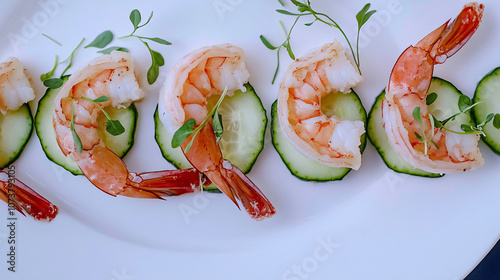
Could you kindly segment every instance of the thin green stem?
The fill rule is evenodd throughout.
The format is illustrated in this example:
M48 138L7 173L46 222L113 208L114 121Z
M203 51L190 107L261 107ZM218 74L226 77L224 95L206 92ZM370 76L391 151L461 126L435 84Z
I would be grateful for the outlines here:
M215 105L210 112L198 127L195 128L191 134L194 134L190 141L186 147L184 151L184 153L187 153L191 147L193 143L195 138L198 133L205 125L208 121L213 115L222 102L228 91L227 86L224 91L221 95L221 96Z

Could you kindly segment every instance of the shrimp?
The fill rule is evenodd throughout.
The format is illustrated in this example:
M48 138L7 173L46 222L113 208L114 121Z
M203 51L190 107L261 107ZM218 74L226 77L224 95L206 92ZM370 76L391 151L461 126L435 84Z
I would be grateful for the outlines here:
M210 183L203 178L199 172L194 169L149 172L138 174L129 172L124 162L104 145L97 132L97 118L101 111L97 105L83 98L97 99L102 96L109 97L107 101L99 103L103 107L110 105L117 107L128 107L132 102L140 100L144 97L144 93L137 82L134 70L134 66L130 53L114 51L109 55L103 55L93 60L85 67L71 76L55 98L55 109L53 117L53 124L58 144L63 153L73 159L90 182L106 193L113 196L121 195L140 198L157 198L194 192L204 182ZM81 140L82 146L81 153L77 151L71 129L71 122L74 118L74 130Z
M0 112L5 115L8 110L17 110L24 104L34 99L35 97L34 91L26 74L26 71L24 67L17 58L9 58L6 62L0 63Z
M8 174L0 170L0 198L7 203L10 209L15 209L25 216L25 212L32 216L36 220L43 220L50 221L55 218L58 213L58 208L46 199L40 195L20 181L8 175Z
M233 95L235 90L239 89L245 91L244 83L248 82L249 74L245 66L245 58L243 50L230 44L223 44L199 49L189 54L176 64L169 74L159 96L159 109L160 117L167 130L172 135L182 126L185 121L191 118L195 119L198 126L205 119L208 113L207 104L207 98L212 95L220 95L227 86L229 96ZM265 196L241 170L222 157L211 123L207 123L195 137L192 147L186 152L186 147L193 136L188 137L181 147L186 157L195 168L206 175L215 185L239 207L235 198L239 199L245 209L253 219L260 220L270 217L276 213L273 206Z
M344 48L339 42L335 41L325 45L318 50L311 52L304 57L298 59L289 66L280 85L278 100L278 116L281 129L295 149L305 156L326 165L334 167L348 167L358 170L361 164L360 137L365 131L363 122L357 121L343 120L336 116L327 117L321 110L321 99L329 94L347 93L353 87L361 82L362 78L347 56Z
M483 4L469 3L463 9L456 19L452 23L447 22L426 36L415 46L411 46L404 51L397 61L392 71L382 107L385 129L392 147L408 162L413 166L429 172L440 173L447 173L477 168L483 165L484 161L478 147L479 135L460 135L434 128L432 132L430 118L427 110L426 97L432 78L434 65L443 63L460 49L469 39L479 26L484 8ZM427 150L414 133L421 133L421 128L417 121L413 118L412 113L416 107L420 107L426 138L431 138L438 146L430 145Z
M37 220L51 220L58 214L58 208L26 185L3 171L0 171L0 198L8 204L10 209L14 209L25 215L26 212ZM19 109L23 104L32 100L35 98L34 91L27 76L25 68L17 58L9 58L6 62L0 63L0 112L4 115L10 110L14 111ZM11 165L8 172L15 169Z

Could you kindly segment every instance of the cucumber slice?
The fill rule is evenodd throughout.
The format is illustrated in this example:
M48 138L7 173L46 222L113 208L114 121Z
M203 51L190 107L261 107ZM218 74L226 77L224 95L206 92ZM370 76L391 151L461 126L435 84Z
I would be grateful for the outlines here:
M33 119L28 104L24 104L17 111L7 111L7 115L0 114L0 169L8 166L16 160L21 154L31 135L33 127Z
M65 156L60 149L56 139L53 124L54 100L61 88L56 89L48 89L45 94L39 102L38 108L35 118L35 125L36 131L43 149L46 155L50 160L64 168L74 175L83 175L78 166L71 158ZM134 142L134 136L137 120L137 110L133 104L127 108L119 109L112 107L106 107L105 109L112 119L119 120L125 129L124 133L118 136L113 136L105 131L105 125L106 119L104 115L100 114L98 120L98 136L104 141L105 145L121 158L125 156L131 148ZM63 82L67 81L70 76L64 76Z
M477 106L472 109L473 113L472 114L476 123L482 123L488 114L492 113L499 114L500 112L500 66L489 73L478 83L473 100L475 102L481 102ZM481 136L485 144L490 147L491 150L500 156L500 129L498 129L493 126L493 122L490 122L483 127L484 136Z
M298 178L302 180L309 181L324 182L336 180L341 180L352 170L349 168L337 168L324 165L312 159L306 157L296 150L282 132L279 123L277 112L277 102L274 102L272 109L272 122L271 126L272 140L274 146L283 161L291 173ZM366 112L359 98L356 93L353 91L347 94L329 94L322 99L322 111L327 115L335 115L347 120L359 120L366 123ZM360 149L362 153L366 145L366 134L362 134Z
M385 130L383 126L382 111L381 107L383 99L385 98L385 89L381 94L377 97L368 117L368 127L367 131L370 141L375 147L385 163L388 167L396 172L417 176L433 178L442 177L443 174L430 173L414 167L408 163L398 154L393 150L390 144ZM459 98L462 93L452 84L445 80L435 77L433 77L428 93L435 92L438 96L434 103L428 106L428 111L435 116L438 120L442 120L454 114L459 112L458 103ZM447 127L453 125L468 124L472 125L474 124L469 114L461 114L453 121L448 122Z
M224 130L222 137L219 142L223 156L245 173L249 172L263 148L265 132L267 121L266 112L260 99L251 85L245 83L246 92L236 91L232 97L225 97L219 109L222 119ZM171 137L159 118L157 107L154 115L155 125L155 137L164 158L176 167L182 169L192 167L185 157L180 148L172 149L171 144L172 135ZM209 108L215 104L219 97L215 96L209 99Z

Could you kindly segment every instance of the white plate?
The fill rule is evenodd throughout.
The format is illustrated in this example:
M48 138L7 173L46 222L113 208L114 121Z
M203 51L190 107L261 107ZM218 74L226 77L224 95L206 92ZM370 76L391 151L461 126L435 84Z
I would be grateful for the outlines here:
M303 183L290 174L267 138L265 148L249 176L276 206L277 215L263 222L254 222L222 195L192 195L156 201L107 196L93 186L83 177L75 177L46 159L37 139L34 135L21 158L15 164L17 177L60 206L60 215L48 225L25 217L18 220L17 273L7 272L7 264L0 265L0 275L22 279L51 275L56 278L95 279L146 279L212 278L223 279L408 279L459 279L466 275L480 260L499 236L500 191L497 187L500 176L497 169L500 159L485 146L480 145L487 164L477 171L448 175L440 179L419 178L397 174L387 169L373 147L368 143L361 169L348 175L343 181L318 184ZM257 37L263 34L276 44L284 39L278 20L290 26L292 18L277 14L274 10L280 7L277 1L216 0L212 1L144 1L134 4L121 2L42 0L33 5L31 1L3 1L0 14L1 26L0 57L17 56L26 64L35 82L38 99L45 90L37 77L52 67L55 53L64 59L84 36L88 44L98 33L110 29L117 37L131 33L132 27L127 17L132 9L139 8L145 20L151 10L155 11L151 23L138 31L139 35L161 37L173 42L173 46L150 45L165 56L166 63L156 84L148 86L144 75L151 60L145 47L136 39L115 40L112 44L129 48L140 69L139 76L149 95L137 106L140 116L135 145L125 160L130 171L140 172L173 168L161 156L153 137L153 115L159 89L166 73L180 57L201 46L229 42L245 49L252 83L268 111L276 98L278 86L270 83L275 65L275 53L266 49ZM360 42L361 63L365 81L356 89L368 111L378 93L384 88L393 64L402 51L448 19L456 16L466 1L390 1L371 1L378 12L364 28ZM498 64L498 56L500 5L496 0L485 1L486 9L483 23L467 45L450 60L435 68L435 75L450 81L471 97L478 81ZM297 56L336 38L345 43L338 32L316 23L313 27L297 26L292 39L292 45ZM358 1L316 1L313 6L328 13L341 24L351 40L355 38L356 26L355 15L365 3ZM78 50L72 72L96 55L96 48ZM3 238L0 244L0 253L5 257L8 248L7 239ZM290 59L283 52L280 78ZM60 48L41 34L47 34L63 43ZM6 221L6 206L1 206L0 221ZM6 226L0 226L0 238L7 236Z

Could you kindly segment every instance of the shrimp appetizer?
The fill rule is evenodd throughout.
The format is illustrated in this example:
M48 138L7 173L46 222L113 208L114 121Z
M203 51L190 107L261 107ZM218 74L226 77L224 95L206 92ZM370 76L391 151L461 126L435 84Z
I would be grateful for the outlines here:
M165 84L160 93L158 110L160 118L171 136L189 119L195 119L197 128L206 119L209 111L207 99L213 95L220 95L226 89L229 96L232 96L235 90L247 91L244 85L249 80L249 74L245 65L245 58L243 50L230 44L223 44L199 49L187 55L176 64L169 74ZM243 206L252 218L260 220L270 217L275 214L275 209L266 197L240 169L227 160L223 158L210 120L202 127L198 134L192 135L185 139L181 147L188 161L199 171L205 174L215 186L227 196L239 207L236 199L240 200ZM192 139L192 146L186 149Z
M203 179L199 172L193 169L151 172L138 174L129 172L125 164L118 156L105 146L97 131L98 121L98 116L106 106L125 107L143 98L144 94L137 81L134 70L134 66L130 53L115 51L108 55L103 55L89 62L87 66L73 74L63 86L56 97L54 102L53 125L57 142L63 154L74 160L84 175L98 188L108 194L114 196L121 195L140 198L157 198L194 192L196 187L200 186L200 181L210 182Z
M470 38L479 26L482 16L484 6L476 3L471 3L466 5L456 19L452 23L447 22L429 34L416 45L408 47L398 59L392 71L384 100L382 104L382 111L385 128L390 143L394 150L413 166L426 171L436 173L445 173L454 172L477 168L483 165L484 161L478 147L479 135L463 135L441 130L437 128L431 129L433 126L427 109L426 100L427 93L432 79L434 65L443 63L460 49ZM418 139L417 134L423 130L425 131L425 138L433 141L436 145L427 145ZM420 107L423 129L413 115L414 109ZM460 132L460 128L454 127L453 130Z
M365 132L364 123L360 121L343 120L339 117L334 115L329 117L322 112L321 107L322 98L329 94L347 93L363 79L347 56L344 47L337 41L325 45L318 50L312 52L303 57L298 59L289 66L280 85L277 107L279 122L282 131L289 141L302 155L328 166L335 167L347 167L358 170L361 164L360 138Z
M15 167L9 165L18 158L24 147L30 137L32 129L32 119L29 107L26 103L34 99L35 95L28 78L24 67L17 58L10 58L9 60L0 64L0 125L2 129L0 132L0 168L8 167L8 172L0 171L0 198L8 204L10 208L17 209L21 214L27 213L37 220L51 220L58 214L58 208L23 183L12 176L15 171Z

